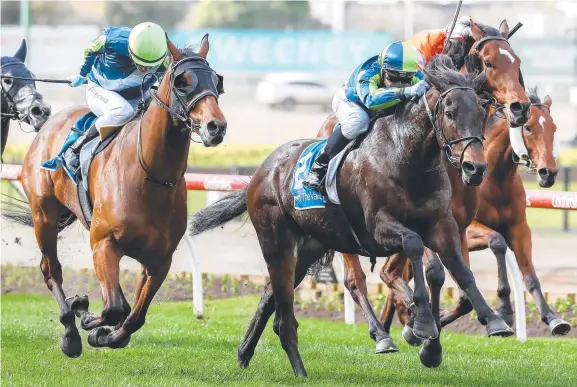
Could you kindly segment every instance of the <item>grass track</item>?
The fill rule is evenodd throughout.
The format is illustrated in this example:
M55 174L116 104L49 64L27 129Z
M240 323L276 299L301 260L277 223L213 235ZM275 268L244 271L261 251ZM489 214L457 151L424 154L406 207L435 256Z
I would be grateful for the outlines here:
M2 386L56 386L252 386L293 385L304 383L294 378L288 361L269 323L249 369L239 370L236 361L236 350L257 303L257 298L249 297L212 301L206 305L206 320L193 319L191 302L153 303L145 326L134 336L130 345L122 350L95 350L86 344L86 333L82 333L84 350L80 358L67 360L56 345L62 332L55 301L50 296L2 295ZM373 355L373 342L368 338L366 325L354 326L302 318L299 331L301 353L310 378L307 385L332 386L354 385L395 386L577 386L577 339L532 339L522 345L513 339L491 339L447 333L443 335L444 361L439 369L426 369L419 363L418 350L404 345L397 329L392 334L402 351L393 355ZM91 306L92 311L100 311L100 305L95 302Z

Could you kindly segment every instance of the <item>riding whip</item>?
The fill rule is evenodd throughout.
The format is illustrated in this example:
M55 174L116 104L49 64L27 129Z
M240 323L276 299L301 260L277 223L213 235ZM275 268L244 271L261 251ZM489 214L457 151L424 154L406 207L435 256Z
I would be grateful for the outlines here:
M444 46L442 52L442 54L445 54L447 47L447 42L448 42L453 31L455 27L459 14L462 3L463 0L460 0L457 7L452 23L452 24L446 39L445 40Z

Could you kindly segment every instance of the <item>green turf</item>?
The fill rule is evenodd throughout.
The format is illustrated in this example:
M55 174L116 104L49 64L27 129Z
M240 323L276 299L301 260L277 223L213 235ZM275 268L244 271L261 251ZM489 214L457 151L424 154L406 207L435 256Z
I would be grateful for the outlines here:
M83 332L84 352L80 358L68 359L60 351L57 344L62 331L55 301L48 296L2 295L2 384L6 386L34 385L63 386L249 386L294 385L303 382L294 378L287 358L269 324L249 368L240 370L236 362L236 350L258 299L250 297L211 301L206 304L205 320L194 319L191 302L154 303L147 318L147 323L133 338L131 344L123 350L95 349L88 346ZM439 369L426 369L420 363L417 350L402 343L397 329L392 333L402 351L392 355L375 355L373 342L368 338L366 325L353 326L301 318L299 332L300 350L309 374L308 384L326 386L361 385L370 386L577 386L577 339L531 339L522 345L513 339L492 339L449 333L443 334L444 362ZM97 312L100 305L95 302L90 308Z

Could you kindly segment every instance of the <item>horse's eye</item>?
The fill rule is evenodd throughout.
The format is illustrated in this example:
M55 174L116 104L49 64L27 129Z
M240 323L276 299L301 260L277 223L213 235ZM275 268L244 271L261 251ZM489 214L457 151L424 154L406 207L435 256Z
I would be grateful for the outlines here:
M188 86L188 82L185 76L185 74L180 74L175 78L174 85L177 88L185 88Z
M492 66L491 62L487 59L485 59L484 63L486 68L491 68Z
M12 85L12 79L8 78L3 78L2 80L5 85L10 86Z
M532 133L530 126L526 125L524 125L523 128L525 133L529 135L533 134Z
M445 115L449 120L453 120L454 118L452 112L448 111L446 113L445 111Z

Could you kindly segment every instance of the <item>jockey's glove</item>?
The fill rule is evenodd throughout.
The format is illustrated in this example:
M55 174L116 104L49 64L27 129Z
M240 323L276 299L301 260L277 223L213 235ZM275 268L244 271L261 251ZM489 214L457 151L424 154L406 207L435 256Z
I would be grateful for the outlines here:
M428 83L424 80L420 81L414 85L403 89L403 94L406 99L409 99L415 97L420 97L426 92L429 87Z
M85 83L87 78L79 75L74 75L72 76L66 78L66 79L71 87L77 87Z

